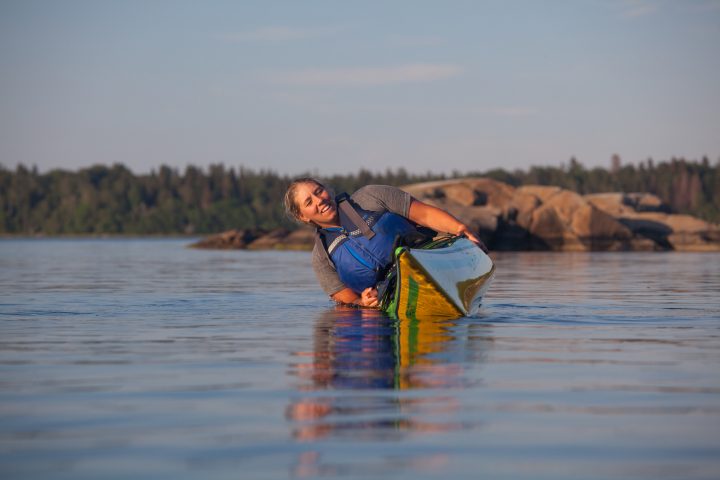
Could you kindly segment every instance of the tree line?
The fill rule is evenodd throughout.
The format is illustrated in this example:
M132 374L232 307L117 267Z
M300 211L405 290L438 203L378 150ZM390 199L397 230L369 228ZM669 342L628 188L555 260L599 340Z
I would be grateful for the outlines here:
M272 171L228 168L221 164L212 165L206 169L190 166L181 171L164 165L148 174L137 175L121 164L109 166L99 165L74 171L57 170L41 173L34 167L19 165L13 171L0 164L0 233L19 234L195 234L214 233L233 228L295 228L295 224L286 218L282 204L284 192L292 178ZM460 177L485 176L517 186L527 184L555 185L584 194L616 191L653 193L659 196L674 212L691 214L715 223L720 222L720 160L712 166L706 157L699 161L676 159L655 163L651 160L635 165L621 166L617 158L611 169L598 168L588 169L575 159L557 167L532 167L527 170L496 169L483 172L454 172L451 176L431 173L413 174L402 168L383 172L360 171L356 173L318 178L338 191L351 192L366 184L402 185L411 183Z

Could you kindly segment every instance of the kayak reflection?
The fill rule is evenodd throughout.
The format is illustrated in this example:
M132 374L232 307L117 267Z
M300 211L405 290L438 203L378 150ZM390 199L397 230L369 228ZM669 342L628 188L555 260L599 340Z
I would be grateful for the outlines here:
M453 352L458 345L453 333L456 321L394 320L376 311L338 307L321 313L314 326L313 351L296 353L298 359L290 371L302 381L297 390L303 392L301 398L293 400L287 409L287 418L293 422L293 437L299 440L311 440L332 436L351 436L355 438L393 438L413 432L431 432L455 430L464 426L454 421L446 421L458 408L458 400L446 390L466 386L459 356L463 354L463 349ZM429 389L426 395L411 394L406 390Z

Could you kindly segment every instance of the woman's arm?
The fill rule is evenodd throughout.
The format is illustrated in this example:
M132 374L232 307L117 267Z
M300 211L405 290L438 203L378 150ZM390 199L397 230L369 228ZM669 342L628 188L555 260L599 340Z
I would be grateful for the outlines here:
M349 288L344 288L330 297L334 300L339 303L350 305L354 305L372 308L377 308L378 306L377 290L374 288L366 288L359 297L356 292Z
M408 217L411 221L439 232L443 232L458 235L464 235L487 252L487 249L482 241L474 234L470 231L469 227L444 210L424 203L416 199L412 199L409 210Z

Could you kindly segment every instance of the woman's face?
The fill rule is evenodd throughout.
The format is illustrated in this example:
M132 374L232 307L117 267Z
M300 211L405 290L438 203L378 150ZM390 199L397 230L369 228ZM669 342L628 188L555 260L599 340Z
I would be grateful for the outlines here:
M334 201L329 192L323 186L309 182L298 185L295 196L295 201L298 206L301 220L305 222L312 222L321 227L335 226L338 224L337 209Z

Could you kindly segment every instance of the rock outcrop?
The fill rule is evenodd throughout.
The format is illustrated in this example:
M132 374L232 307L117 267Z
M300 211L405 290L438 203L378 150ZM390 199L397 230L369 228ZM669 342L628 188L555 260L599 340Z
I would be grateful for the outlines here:
M289 250L304 250L312 247L314 236L314 230L309 228L301 228L291 232L281 229L270 232L260 237L249 245L247 249L256 250L268 249Z
M638 250L720 251L720 227L687 215L671 214L669 208L655 195L644 193L610 193L582 195L557 187L532 185L516 187L487 178L470 178L422 183L401 187L418 199L448 211L479 233L485 243L493 250L611 251ZM271 232L232 230L206 239L192 246L201 248L310 249L313 243L313 231L307 227L291 232L280 230Z
M594 206L576 193L556 187L540 186L525 186L516 188L490 178L454 180L413 185L403 188L420 200L445 209L480 232L483 241L495 250L558 250L571 251L653 249L652 242L635 239L631 230L602 210ZM467 205L474 198L473 206Z
M585 196L589 202L611 215L634 232L636 235L650 239L661 249L668 249L686 251L720 251L720 227L688 215L667 213L671 210L656 195L637 193L633 194L613 193L607 194L594 194Z
M233 249L266 250L270 249L283 250L305 250L313 247L314 231L309 228L301 228L293 231L282 229L268 231L259 229L233 230L210 236L190 245L191 248L210 249Z
M244 249L265 232L258 230L253 230L249 229L245 230L234 229L219 234L210 236L190 245L192 248L211 249Z

